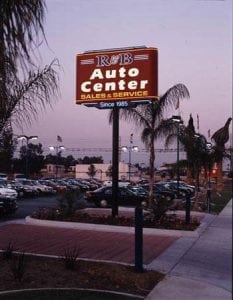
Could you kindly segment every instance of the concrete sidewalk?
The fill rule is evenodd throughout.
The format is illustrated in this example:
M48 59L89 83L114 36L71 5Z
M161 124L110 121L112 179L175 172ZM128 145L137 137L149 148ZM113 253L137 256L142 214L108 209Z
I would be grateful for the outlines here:
M221 299L228 300L232 299L232 199L220 214L214 218L210 219L210 223L198 238L192 237L191 238L183 237L175 242L151 263L147 267L147 268L165 272L167 275L165 279L156 286L146 298L146 300L172 300L176 299L185 300L217 300Z

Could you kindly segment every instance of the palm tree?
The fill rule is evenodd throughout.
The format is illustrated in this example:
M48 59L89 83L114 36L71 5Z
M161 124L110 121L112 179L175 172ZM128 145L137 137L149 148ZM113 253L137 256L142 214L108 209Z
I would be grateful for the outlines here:
M212 136L211 139L213 140L220 151L225 151L225 144L228 142L229 138L229 127L232 120L231 116L226 122L224 126L216 131Z
M145 145L149 152L149 174L150 178L149 189L149 207L152 207L153 203L153 194L154 174L155 152L155 147L154 145L155 141L158 137L158 128L163 120L164 113L169 109L167 108L176 107L178 106L180 100L184 98L189 98L189 92L186 86L182 84L176 84L168 90L165 94L161 96L159 100L146 105L140 105L135 108L121 109L119 114L120 118L130 122L134 122L136 126L142 127L141 140ZM112 120L112 114L110 114L110 123Z
M21 121L31 121L36 115L38 108L45 108L45 104L51 103L50 97L57 93L57 88L58 76L54 69L56 60L42 70L37 70L31 56L35 56L35 49L37 49L40 43L40 38L45 38L44 34L43 25L45 6L45 0L7 0L5 1L0 1L0 133L10 122L13 115L17 123L21 125Z
M229 139L229 127L232 120L232 119L230 116L223 127L219 129L212 135L211 140L213 140L215 144L215 148L214 146L215 152L215 160L219 165L220 177L220 181L222 181L222 162L224 157L227 156L225 146Z
M196 133L193 121L192 115L190 113L190 117L187 126L183 125L179 126L179 133L178 137L179 141L183 146L186 153L187 161L188 177L196 180L197 188L199 184L199 178L199 174L201 167L206 167L206 157L207 153L206 148L206 144L207 142L205 136L199 133ZM172 126L172 119L170 119L171 126L169 127L164 125L162 124L167 122L169 125L169 120L166 120L161 124L161 130L159 127L159 134L163 133L164 136L167 136L165 142L165 146L166 148L173 143L176 138L177 140L177 129ZM170 129L167 131L167 127Z

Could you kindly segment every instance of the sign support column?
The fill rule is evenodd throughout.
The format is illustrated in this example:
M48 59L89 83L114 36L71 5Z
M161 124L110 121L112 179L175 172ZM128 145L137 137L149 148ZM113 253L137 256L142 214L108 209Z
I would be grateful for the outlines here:
M114 106L113 111L113 117L112 146L112 194L113 198L112 211L112 216L114 217L118 215L118 182L119 162L119 108Z

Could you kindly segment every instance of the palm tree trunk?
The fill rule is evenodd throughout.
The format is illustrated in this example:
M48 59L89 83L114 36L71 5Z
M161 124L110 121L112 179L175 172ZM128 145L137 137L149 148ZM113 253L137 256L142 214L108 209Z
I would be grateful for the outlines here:
M148 203L150 209L153 205L153 194L154 176L154 167L155 155L154 142L154 138L152 135L150 142L150 148L149 146L150 151L149 168L149 196Z
M6 84L6 74L5 65L6 67L5 60L5 52L3 40L3 27L2 20L0 17L0 41L1 39L0 46L0 134L5 124L6 116L7 99Z

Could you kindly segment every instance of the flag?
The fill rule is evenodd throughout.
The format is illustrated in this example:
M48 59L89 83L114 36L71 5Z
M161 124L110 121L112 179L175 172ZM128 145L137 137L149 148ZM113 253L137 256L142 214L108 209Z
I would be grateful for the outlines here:
M57 142L62 142L62 140L61 136L57 135Z
M133 133L131 133L130 136L130 142L132 145L133 141Z
M199 115L197 113L197 129L199 132Z

